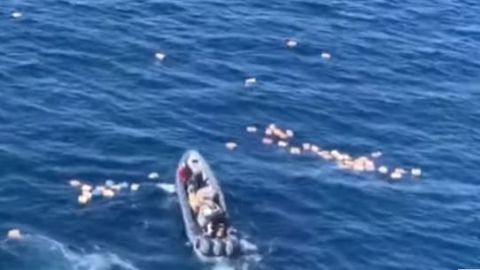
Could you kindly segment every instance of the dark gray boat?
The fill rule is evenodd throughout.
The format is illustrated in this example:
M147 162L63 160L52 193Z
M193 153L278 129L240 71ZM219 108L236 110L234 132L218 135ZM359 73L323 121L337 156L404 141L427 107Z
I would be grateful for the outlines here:
M235 229L231 226L223 193L217 180L204 158L196 151L190 150L183 155L178 166L176 176L176 190L179 200L185 226L186 234L196 254L202 261L213 262L221 260L235 258L244 255L247 249L245 242L241 240ZM199 211L195 206L192 197L196 198L200 193L208 195L208 198L201 201ZM210 206L202 208L207 202L214 206L210 208ZM218 227L215 232L212 224ZM206 208L209 215L203 214L206 210Z

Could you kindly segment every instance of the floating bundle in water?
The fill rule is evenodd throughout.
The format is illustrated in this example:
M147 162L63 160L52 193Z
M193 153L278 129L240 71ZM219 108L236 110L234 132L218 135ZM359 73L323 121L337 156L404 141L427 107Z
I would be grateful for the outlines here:
M262 140L263 145L264 144L268 144L266 145L270 144L273 144L273 139L266 137L265 136Z
M7 232L7 237L8 239L17 240L21 239L23 236L20 230L18 229L12 229Z
M102 192L102 196L106 198L111 198L115 196L115 192L113 190L109 189L104 189Z
M82 205L85 205L92 201L93 198L98 197L102 197L108 199L115 197L122 192L130 190L130 192L136 192L140 189L141 185L138 183L129 183L125 181L121 182L116 182L113 180L109 179L105 181L104 185L92 185L87 183L87 181L83 181L78 179L69 180L69 185L77 189L80 193L77 198L77 202ZM156 186L169 193L174 192L174 185L165 183L158 183ZM159 174L156 172L151 172L146 176L150 179L155 179L159 178Z
M296 155L300 155L301 153L301 148L299 147L290 147L290 150L289 150L291 154Z
M138 191L140 184L134 183L130 185L128 182L115 183L113 180L106 180L104 185L93 186L89 184L83 183L83 181L77 179L73 179L69 181L69 185L73 187L79 189L80 193L77 198L77 202L82 205L88 204L95 197L111 198L115 197L116 193L120 192L124 189L129 189L133 192Z
M233 150L237 148L238 144L234 142L227 142L225 145L226 148L230 150Z
M257 82L256 78L254 77L249 78L245 79L244 84L245 87L250 87L254 86Z
M92 190L92 186L91 186L87 184L83 184L81 187L81 191L84 192L90 192Z
M321 55L322 58L326 60L330 59L331 58L331 54L327 52L322 52Z
M155 55L155 58L160 61L162 61L166 58L166 54L159 52L158 51Z
M288 142L286 141L281 140L279 141L278 141L277 145L280 147L284 148L288 146Z
M285 46L288 48L293 48L297 46L298 45L298 41L297 41L293 39L287 39L285 43Z
M83 193L77 197L79 198L77 199L79 204L84 204L88 203L91 199L91 196L86 195L88 194L83 194Z
M154 180L152 179L157 179L159 178L159 174L156 172L152 172L148 174L148 178Z
M133 191L138 191L138 190L140 187L140 185L135 183L132 183L130 186L130 190Z
M21 12L17 11L13 12L12 11L11 16L16 19L17 19L22 17L23 15Z
M247 132L252 133L256 133L257 131L257 127L255 126L247 126L246 129Z
M381 166L378 168L378 172L381 174L387 174L388 172L388 168L385 166Z
M422 172L420 168L414 168L410 170L412 171L411 172L412 176L416 176L417 177L421 176Z
M324 149L317 145L307 142L302 143L298 146L294 144L293 140L294 136L294 131L290 129L282 129L274 123L270 123L265 129L265 135L262 139L262 144L270 145L275 143L280 148L286 148L290 154L295 155L308 154L316 156L327 161L334 161L339 169L348 170L359 172L377 172L382 175L387 176L393 180L398 180L402 178L407 174L407 170L397 167L391 173L386 166L378 164L374 159L380 158L384 153L377 151L372 152L369 156L360 156L356 158L349 154L336 149L330 150ZM412 177L419 177L422 173L421 168L413 168L409 171Z

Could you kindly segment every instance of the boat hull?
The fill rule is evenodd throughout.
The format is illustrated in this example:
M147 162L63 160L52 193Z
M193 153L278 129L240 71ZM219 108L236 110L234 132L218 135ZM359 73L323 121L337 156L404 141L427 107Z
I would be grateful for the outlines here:
M204 179L208 179L208 185L218 192L218 203L223 210L226 220L229 220L225 199L219 183L210 167L204 158L196 150L189 150L181 158L177 168L176 177L176 190L185 227L186 235L195 253L202 261L209 262L215 262L222 261L237 257L241 254L241 248L237 236L233 234L229 234L223 239L219 239L207 237L202 229L198 224L189 204L187 191L184 177L181 173L182 168L186 165L188 159L194 158L200 162ZM228 230L232 232L237 230ZM230 225L229 229L233 229Z

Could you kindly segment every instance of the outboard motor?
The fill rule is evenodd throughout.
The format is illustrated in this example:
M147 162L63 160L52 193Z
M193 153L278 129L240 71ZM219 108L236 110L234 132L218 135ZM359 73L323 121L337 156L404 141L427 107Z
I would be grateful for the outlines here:
M202 237L197 238L197 239L195 244L197 249L204 255L207 256L211 256L212 252L212 244L210 240L206 238Z
M232 236L231 237L225 240L225 252L228 257L231 257L236 255L239 250L239 243L236 237Z
M224 242L218 239L214 239L212 240L213 244L213 254L216 256L223 256L225 252L224 253L225 249Z

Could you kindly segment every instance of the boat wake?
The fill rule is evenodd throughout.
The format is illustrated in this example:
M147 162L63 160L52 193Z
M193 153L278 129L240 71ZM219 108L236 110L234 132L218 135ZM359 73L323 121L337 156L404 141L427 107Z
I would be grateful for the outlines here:
M171 194L175 193L175 186L174 184L162 183L158 183L156 186L166 192Z
M234 260L230 261L225 261L214 263L210 270L244 270L257 269L258 264L262 261L262 256L258 252L258 247L254 244L244 239L240 241L242 241L242 245L245 249L246 255Z
M0 270L4 262L6 266L19 270L22 269L53 270L139 270L129 262L112 253L104 252L87 253L79 251L74 251L70 249L63 244L47 237L39 235L25 235L22 239L13 241L8 239L0 244Z
M236 268L232 265L230 265L226 263L216 263L212 268L212 270L235 270Z

